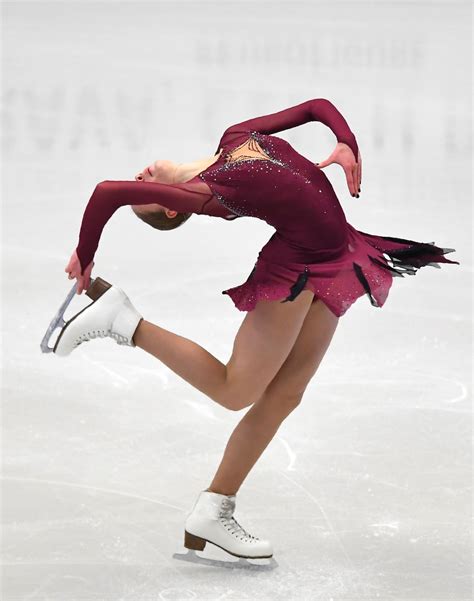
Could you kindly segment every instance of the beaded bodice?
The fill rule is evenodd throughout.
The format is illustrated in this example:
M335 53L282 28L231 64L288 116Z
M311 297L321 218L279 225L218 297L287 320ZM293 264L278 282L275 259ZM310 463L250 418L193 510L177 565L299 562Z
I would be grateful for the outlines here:
M292 190L297 192L297 179L304 178L307 183L312 183L304 176L309 164L314 170L314 165L307 160L304 166L294 160L297 153L286 141L275 136L261 134L257 131L244 130L239 132L233 132L230 141L224 135L223 140L223 152L217 161L197 176L208 185L212 193L222 206L227 208L231 212L224 218L233 219L244 216L250 216L262 219L273 225L271 213L265 207L265 201L258 203L257 198L264 194L269 200L268 186L273 175L272 194L275 198L279 196L283 199L283 188L287 189L290 181L293 185ZM254 200L249 202L248 197L252 196ZM285 182L284 187L280 187ZM295 156L291 157L292 152Z
M254 158L259 158L262 160L272 160L272 158L263 150L254 136L254 132L250 132L250 137L245 140L239 147L223 153L224 159L226 163L234 162L236 161Z

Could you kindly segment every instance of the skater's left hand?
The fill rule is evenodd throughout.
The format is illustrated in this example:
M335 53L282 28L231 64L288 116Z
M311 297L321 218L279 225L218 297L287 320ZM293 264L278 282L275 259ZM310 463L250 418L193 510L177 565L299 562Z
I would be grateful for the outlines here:
M74 251L67 266L66 265L65 270L68 274L68 279L77 278L77 294L81 294L83 291L88 289L90 284L90 277L92 269L94 265L94 260L87 266L82 275L81 274L81 267L79 259L76 251Z
M315 164L321 169L333 163L339 164L345 172L347 185L351 196L359 198L362 170L362 161L360 151L358 153L357 162L352 150L346 143L338 142L330 156L326 160Z

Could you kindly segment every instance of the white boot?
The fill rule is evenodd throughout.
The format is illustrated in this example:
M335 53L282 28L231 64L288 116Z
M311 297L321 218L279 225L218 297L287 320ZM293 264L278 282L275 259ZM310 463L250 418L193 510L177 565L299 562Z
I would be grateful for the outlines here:
M208 541L235 556L246 558L270 558L274 553L270 542L266 540L261 540L245 531L232 516L234 512L236 495L225 495L208 491L202 491L199 495L192 512L187 516L185 524L185 541L184 546L189 549L202 551Z
M97 337L111 337L120 345L125 345L134 347L137 345L133 341L133 335L142 317L132 304L123 290L110 284L98 276L85 292L94 301L69 320L62 329L53 349L56 355L67 356L81 343Z

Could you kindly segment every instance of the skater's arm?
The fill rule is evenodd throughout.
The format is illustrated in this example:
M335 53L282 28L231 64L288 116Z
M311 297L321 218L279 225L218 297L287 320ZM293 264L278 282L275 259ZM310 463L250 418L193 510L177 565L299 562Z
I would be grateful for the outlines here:
M313 121L321 122L331 129L339 142L345 143L352 149L356 162L358 155L358 148L355 136L342 115L328 99L316 98L275 113L247 120L227 128L222 136L221 140L226 136L250 130L257 131L264 134L271 134L292 128Z
M155 182L121 181L103 181L96 186L84 212L76 251L81 265L81 275L92 260L97 249L103 228L118 208L124 205L139 205L156 203L167 208L181 212L201 214L213 214L211 211L203 213L207 203L212 199L212 194L196 184L166 184ZM216 216L222 216L218 213L219 207L217 202L214 211ZM222 207L223 213L227 210Z

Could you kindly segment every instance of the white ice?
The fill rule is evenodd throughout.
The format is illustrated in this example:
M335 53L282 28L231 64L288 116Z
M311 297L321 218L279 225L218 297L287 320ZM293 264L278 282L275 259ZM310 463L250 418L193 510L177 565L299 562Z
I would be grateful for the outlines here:
M471 511L472 491L471 334L472 320L471 174L470 5L463 2L221 2L3 2L2 224L2 317L3 601L344 600L460 601L471 598ZM363 161L361 198L351 198L340 166L326 168L350 223L364 232L428 241L457 250L447 256L462 264L422 268L415 277L395 278L385 307L376 309L363 297L342 317L332 343L300 406L288 417L238 492L236 517L249 532L273 542L278 568L252 571L180 562L171 556L183 550L184 521L199 492L209 486L231 432L246 412L231 413L198 391L149 354L100 339L80 346L68 359L40 353L40 341L52 317L72 285L63 271L76 245L83 210L98 181L129 179L156 158L183 162L212 155L226 126L318 97L328 98L340 109L357 137ZM224 362L230 357L234 337L244 316L221 291L244 282L272 229L261 221L245 218L231 221L196 216L176 232L161 233L145 225L126 206L114 215L103 233L93 273L122 287L148 320L196 341ZM333 150L335 136L321 124L312 123L278 134L317 163ZM77 309L90 300L77 297Z

